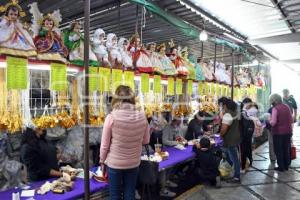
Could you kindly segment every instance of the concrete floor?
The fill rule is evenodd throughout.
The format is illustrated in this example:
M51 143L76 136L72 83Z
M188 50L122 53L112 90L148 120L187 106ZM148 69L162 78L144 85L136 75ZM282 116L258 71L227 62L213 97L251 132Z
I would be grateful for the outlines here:
M254 157L253 165L246 174L242 175L242 184L229 184L222 181L222 189L217 189L205 186L191 192L180 199L194 200L198 199L205 200L300 200L300 128L295 126L293 140L296 147L297 148L298 158L292 161L291 168L286 172L278 172L273 170L275 166L270 163L268 151L268 142L261 146L253 153Z

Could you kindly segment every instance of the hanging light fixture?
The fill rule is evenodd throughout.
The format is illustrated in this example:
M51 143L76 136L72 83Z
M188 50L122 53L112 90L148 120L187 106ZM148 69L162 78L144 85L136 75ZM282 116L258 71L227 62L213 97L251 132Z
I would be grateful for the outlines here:
M206 31L204 30L203 29L200 33L199 37L200 41L207 41L208 37L208 35Z

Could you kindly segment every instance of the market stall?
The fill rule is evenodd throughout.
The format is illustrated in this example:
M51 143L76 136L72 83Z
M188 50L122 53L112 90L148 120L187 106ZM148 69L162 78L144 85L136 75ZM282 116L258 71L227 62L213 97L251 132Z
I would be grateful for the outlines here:
M112 11L104 14L109 18L113 14L118 13L118 21L95 24L97 12L90 13L90 2L86 1L85 7L84 36L81 22L76 19L68 22L56 7L52 13L43 13L45 9L41 11L37 3L30 4L27 12L31 19L31 24L22 24L18 18L24 17L22 7L14 0L3 6L4 20L11 22L11 26L0 29L0 34L10 36L0 46L1 57L0 64L0 130L10 137L14 135L22 135L25 126L47 129L49 139L62 151L61 162L85 169L85 191L82 176L74 181L73 190L62 195L50 193L36 198L46 198L73 199L91 193L104 189L108 184L89 180L89 169L94 165L98 165L97 160L90 157L90 146L97 150L101 141L102 126L106 116L110 111L110 99L119 85L128 85L135 91L139 109L144 111L147 117L167 112L182 120L188 119L199 109L214 115L218 113L217 99L223 96L231 97L238 102L247 96L261 101L269 94L268 68L259 68L252 72L249 66L240 67L250 54L244 48L211 35L208 41L199 41L200 30L188 24L182 19L169 12L165 12L160 6L146 1L120 1L118 7L111 3ZM193 158L190 145L186 150L167 149L170 155L169 159L160 163L161 170ZM136 8L136 19L125 22L121 15L127 15L132 8ZM156 29L165 31L164 37L148 30L157 22L163 24ZM0 193L0 197L5 199L21 189L15 189ZM44 182L32 183L31 188L35 189L42 186ZM20 181L3 188L22 186ZM126 24L135 25L128 35ZM9 16L12 12L17 12L18 19ZM175 34L169 33L168 27L173 29ZM19 166L15 173L20 172L21 165L18 161ZM151 17L147 11L160 17ZM111 27L109 23L120 25ZM213 43L213 55L210 47ZM16 37L10 42L11 36ZM99 152L95 151L95 158Z

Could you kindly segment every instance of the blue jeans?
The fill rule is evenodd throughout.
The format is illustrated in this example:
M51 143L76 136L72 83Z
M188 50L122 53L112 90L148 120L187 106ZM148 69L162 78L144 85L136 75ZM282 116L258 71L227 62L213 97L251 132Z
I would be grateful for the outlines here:
M122 199L127 200L135 200L135 191L137 179L139 168L137 167L138 168L128 169L118 169L108 168L109 187L110 195L110 199L113 200L118 200Z
M228 163L232 166L233 164L234 168L234 177L236 178L240 178L240 162L238 154L238 148L234 146L232 147L227 147L225 148L226 152L226 156Z

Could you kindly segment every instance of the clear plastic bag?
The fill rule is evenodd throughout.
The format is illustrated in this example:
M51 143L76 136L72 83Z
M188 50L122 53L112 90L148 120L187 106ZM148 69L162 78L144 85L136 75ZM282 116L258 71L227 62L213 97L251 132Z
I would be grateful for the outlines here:
M223 158L220 162L218 169L219 169L220 175L223 178L227 178L231 176L233 171L232 168L232 166L224 159Z

